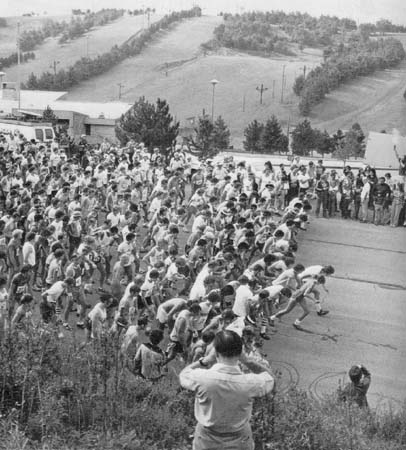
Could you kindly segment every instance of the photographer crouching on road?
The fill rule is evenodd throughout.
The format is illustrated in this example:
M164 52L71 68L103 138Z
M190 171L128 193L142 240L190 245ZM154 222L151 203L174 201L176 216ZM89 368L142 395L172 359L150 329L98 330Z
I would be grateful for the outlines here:
M264 396L272 391L274 387L274 378L270 368L251 358L247 357L243 350L243 342L238 334L229 330L216 333L213 351L208 355L186 367L179 375L181 386L195 392L195 417L197 421L193 444L193 450L254 450L254 445L250 423L254 398ZM247 367L252 373L243 373L240 368L240 363Z

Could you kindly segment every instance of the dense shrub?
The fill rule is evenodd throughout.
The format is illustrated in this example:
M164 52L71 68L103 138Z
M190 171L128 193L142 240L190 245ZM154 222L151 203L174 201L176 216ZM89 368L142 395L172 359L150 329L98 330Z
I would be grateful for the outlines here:
M0 58L0 70L2 70L13 65L17 64L18 60L18 56L17 52L10 54L9 56ZM35 58L35 53L33 52L25 52L27 53L22 53L20 54L21 58L21 62L23 63Z

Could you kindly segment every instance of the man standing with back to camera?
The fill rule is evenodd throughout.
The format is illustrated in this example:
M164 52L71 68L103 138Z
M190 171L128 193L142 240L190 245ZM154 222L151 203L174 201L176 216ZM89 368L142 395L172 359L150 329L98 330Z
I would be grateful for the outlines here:
M216 334L214 341L214 351L183 369L179 376L182 387L195 392L195 417L197 421L193 444L193 450L254 450L254 445L250 423L254 398L264 396L272 391L274 387L274 380L270 368L247 357L243 351L243 345L242 340L238 334L227 329ZM241 371L239 364L241 361L252 373L246 374Z

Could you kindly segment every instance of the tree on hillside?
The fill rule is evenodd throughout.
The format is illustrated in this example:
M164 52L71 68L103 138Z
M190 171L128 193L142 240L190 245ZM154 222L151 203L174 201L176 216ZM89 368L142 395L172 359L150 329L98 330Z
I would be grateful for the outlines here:
M345 142L345 136L342 130L338 129L336 133L333 135L334 147L334 156L337 152L341 152Z
M211 119L208 115L204 115L200 117L199 116L197 126L195 129L196 137L193 143L195 147L199 150L201 156L208 157L214 156L216 152L214 148L213 141L214 124Z
M349 158L354 155L354 147L357 141L356 133L352 132L347 132L345 135L341 130L337 130L337 133L332 136L335 142L335 146L334 157L343 160L344 165Z
M191 143L197 148L201 156L206 158L215 156L220 150L224 150L228 148L230 143L230 132L228 127L224 120L220 115L213 124L211 117L207 115L202 115L198 120L197 126L195 129L196 137Z
M48 105L42 114L42 119L43 121L51 123L54 128L57 123L58 121L58 117L55 114L53 110L51 109L49 105Z
M175 141L178 134L179 126L179 122L175 122L173 117L169 111L169 106L166 101L158 98L155 105L145 100L145 97L141 97L126 113L121 116L116 126L116 136L124 146L131 138L137 142L143 142L150 150L154 147L167 148L171 146Z
M295 95L300 96L303 90L305 82L305 79L303 75L298 75L300 76L296 77L293 87L293 92L294 90Z
M335 156L341 159L345 162L348 158L352 156L359 157L363 157L365 152L365 136L359 124L355 123L350 130L346 132L342 140L341 144L335 152Z
M262 152L271 154L276 152L281 153L287 152L288 148L288 141L287 137L283 134L281 126L275 115L272 115L270 119L268 119L263 128L261 136L260 146Z
M299 123L296 127L292 133L292 141L291 146L294 154L303 156L308 155L311 151L317 147L317 138L316 134L312 128L310 122L306 119Z
M261 151L261 138L264 126L255 119L245 128L244 133L245 139L243 143L245 150L253 153Z
M214 126L212 138L212 142L214 147L219 150L224 150L228 148L230 144L230 131L227 125L222 117L218 116L214 124Z
M320 130L316 129L314 130L315 134L316 146L319 153L323 154L321 155L333 153L335 149L335 143L334 138L329 135L329 134L325 129L323 133Z
M366 139L365 135L359 123L354 123L351 128L351 130L346 134L350 133L353 134L354 138L354 156L359 157L363 157L365 153L366 145L365 139Z

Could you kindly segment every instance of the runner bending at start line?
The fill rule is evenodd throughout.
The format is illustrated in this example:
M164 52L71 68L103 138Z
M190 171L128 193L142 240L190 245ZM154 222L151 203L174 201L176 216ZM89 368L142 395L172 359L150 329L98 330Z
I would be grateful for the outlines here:
M305 298L312 299L312 297L317 301L318 301L320 297L320 293L317 288L318 285L324 285L326 281L324 275L319 275L304 282L301 287L294 292L286 308L271 316L270 324L273 325L276 318L280 319L283 316L287 314L291 311L299 304L303 308L303 314L292 324L296 329L300 329L302 322L305 318L310 312ZM322 310L317 313L321 316L327 314L327 311Z

